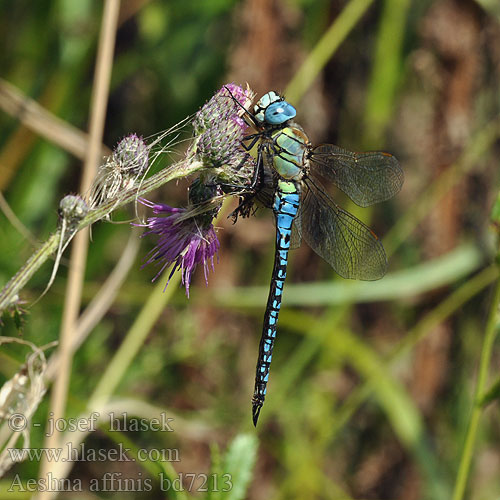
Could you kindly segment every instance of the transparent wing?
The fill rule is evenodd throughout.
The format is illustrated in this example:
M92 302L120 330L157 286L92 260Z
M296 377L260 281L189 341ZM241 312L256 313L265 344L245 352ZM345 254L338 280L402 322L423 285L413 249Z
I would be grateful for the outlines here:
M365 280L375 280L380 278L385 274L387 267L387 260L385 252L379 239L369 228L356 218L336 205L322 189L318 182L309 178L306 182L309 189L303 199L302 218L302 234L304 238L314 251L330 264L339 275L345 278Z
M301 211L299 206L299 210L293 221L292 226L290 245L290 249L296 249L301 246L302 238L302 216Z
M256 198L261 204L267 208L272 208L274 198L275 186L276 183L273 174L273 169L269 164L266 159L263 164L259 175L259 179L256 188Z
M404 175L397 159L389 153L381 152L375 152L355 153L330 144L323 144L318 146L311 151L310 161L313 170L332 182L358 205L364 207L387 200L400 191L404 179Z

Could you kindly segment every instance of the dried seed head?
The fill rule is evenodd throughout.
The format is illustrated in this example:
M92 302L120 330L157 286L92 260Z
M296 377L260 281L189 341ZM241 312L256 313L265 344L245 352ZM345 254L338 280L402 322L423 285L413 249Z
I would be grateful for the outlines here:
M30 445L30 438L31 420L46 391L46 386L44 381L47 365L44 350L56 344L50 344L40 348L30 342L11 337L1 337L0 343L14 343L23 344L31 348L32 352L27 355L25 364L19 367L17 373L0 387L0 423L5 422L0 429L6 442L3 449L13 448L19 440L19 434L23 437L22 447L27 449ZM13 462L10 453L0 453L0 478L12 466Z
M113 152L99 168L96 178L93 184L89 198L89 204L93 208L103 203L113 199L118 199L122 194L136 186L137 182L145 173L149 164L149 148L141 137L139 137L134 133L120 140Z
M148 166L149 149L143 139L135 134L132 134L123 138L117 145L113 152L112 157L117 169L128 172L132 175L140 175L145 172Z

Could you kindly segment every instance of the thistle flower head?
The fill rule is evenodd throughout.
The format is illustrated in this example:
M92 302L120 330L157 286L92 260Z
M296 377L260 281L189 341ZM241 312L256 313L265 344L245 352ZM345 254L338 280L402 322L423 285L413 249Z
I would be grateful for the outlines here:
M223 133L231 127L231 121L235 127L234 132L239 133L240 131L245 132L247 128L245 121L241 118L247 108L251 103L255 95L248 86L244 89L237 85L231 83L225 85L210 99L204 104L196 114L193 122L193 126L195 135L199 135L206 131L218 129L217 133ZM230 123L223 123L225 119ZM228 136L230 132L226 132Z
M234 84L226 84L196 113L193 123L195 138L193 145L188 154L194 157L212 170L211 174L222 183L243 184L251 179L255 166L255 160L241 146L241 141L245 136L248 126L242 117L255 95L248 87L244 89Z
M214 258L220 246L212 221L220 209L220 201L207 209L203 204L210 204L212 199L217 198L218 190L216 186L210 188L203 185L200 181L196 179L190 189L190 204L188 208L176 208L163 204L156 204L144 199L138 200L143 204L152 209L155 216L149 218L143 226L149 229L143 236L154 234L159 237L157 244L148 255L145 265L153 263L161 266L153 281L169 266L173 266L168 279L167 284L175 271L180 270L182 283L185 287L188 298L192 274L198 264L203 266L205 281L208 286L208 268L214 269Z

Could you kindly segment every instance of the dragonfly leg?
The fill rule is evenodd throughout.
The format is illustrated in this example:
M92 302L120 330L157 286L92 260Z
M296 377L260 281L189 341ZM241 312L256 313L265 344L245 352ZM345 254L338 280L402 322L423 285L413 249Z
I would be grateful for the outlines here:
M241 107L244 112L243 118L247 125L256 127L257 123L254 117L253 116L234 96L231 91L227 86L223 86L228 92L235 103L240 107ZM250 123L248 123L247 118L248 116L250 120Z
M262 151L259 147L256 165L253 176L252 181L250 185L250 189L255 192L256 191L256 187L259 182L263 183L264 179L263 170L264 163L263 165L263 160Z
M261 188L264 181L263 162L262 151L259 149L256 166L253 176L251 184L247 187L247 191L240 198L240 202L237 208L227 217L233 217L233 223L236 223L238 216L240 216L244 218L249 217L252 212L255 197Z
M258 140L262 137L262 133L254 133L256 134L251 134L246 136L242 138L240 142L242 147L247 151L249 151L254 147ZM246 144L246 141L252 141L248 144Z
M262 152L259 150L255 168L253 172L251 183L246 185L242 184L223 183L219 183L207 184L209 186L214 187L218 186L227 194L235 194L240 191L254 195L257 190L256 187L259 181L260 175L259 175L263 169Z

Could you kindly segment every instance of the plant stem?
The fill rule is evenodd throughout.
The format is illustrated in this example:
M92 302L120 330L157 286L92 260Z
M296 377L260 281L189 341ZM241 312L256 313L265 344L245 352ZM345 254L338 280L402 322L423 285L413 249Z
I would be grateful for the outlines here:
M491 265L473 277L451 294L436 307L423 317L393 349L385 359L386 363L391 363L407 352L430 332L436 326L448 318L464 304L493 282L498 276L497 266ZM331 426L330 436L336 436L350 419L354 413L368 397L372 392L372 385L369 381L365 381L350 394L337 414L335 424Z
M328 30L319 41L294 76L292 80L287 87L285 92L287 99L293 102L299 101L312 84L319 73L330 59L334 53L372 3L374 0L351 0L345 7Z
M171 279L168 287L165 289L165 281L160 279L154 290L149 297L108 366L88 401L87 406L90 410L96 406L102 405L107 403L118 385L139 351L148 335L173 294L180 279L180 273L175 273Z
M413 204L412 209L406 212L385 236L383 240L384 247L388 256L392 255L407 238L422 220L433 208L442 197L473 168L477 165L479 159L483 157L499 137L500 133L500 117L497 116L475 133L461 155L454 164L449 166L419 197L417 202Z
M59 228L42 246L35 251L24 265L9 281L4 287L0 293L0 313L10 306L15 304L18 300L17 294L26 284L32 276L41 266L58 248L61 235Z
M500 300L500 280L497 280L487 322L480 360L478 379L477 379L472 412L468 426L464 446L462 452L453 495L453 500L461 500L464 495L471 464L479 421L483 407L480 403L485 391L487 381L488 369L490 362L495 338L497 333L498 311Z
M80 188L82 193L88 192L97 173L105 121L118 19L120 0L106 0L104 8L99 41L92 95L89 137L89 147L84 166ZM64 418L65 414L72 367L73 351L71 347L72 336L76 328L80 307L88 249L89 229L87 228L76 235L72 248L69 272L62 318L58 351L59 366L52 390L50 403L51 414L55 421ZM48 449L56 449L61 441L60 433L53 433L46 438L45 444ZM49 460L45 459L40 464L39 477L44 479L53 467ZM39 496L40 500L47 498L51 495L43 491Z

